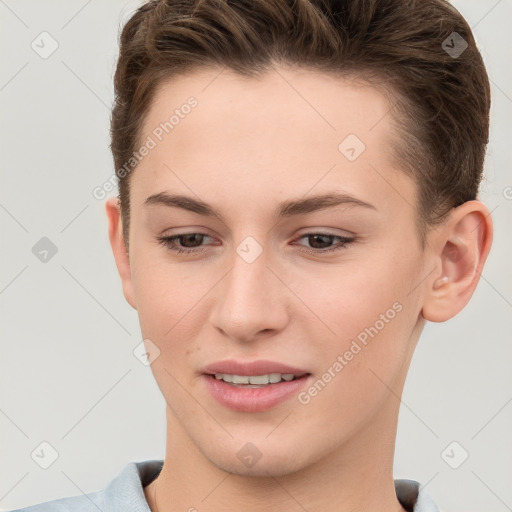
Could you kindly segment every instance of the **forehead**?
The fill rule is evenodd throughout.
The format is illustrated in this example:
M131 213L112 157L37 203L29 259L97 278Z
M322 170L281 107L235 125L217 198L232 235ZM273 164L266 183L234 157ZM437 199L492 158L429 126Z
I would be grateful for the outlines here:
M198 104L188 122L172 128L176 139L181 135L187 139L186 126L197 132L199 125L207 130L215 126L208 139L212 141L224 136L229 131L235 130L239 138L248 133L254 136L267 134L285 128L280 135L291 137L305 135L310 141L313 134L319 137L333 135L337 138L347 133L353 133L373 143L372 133L377 126L382 124L381 129L375 131L375 135L388 132L391 127L391 118L387 115L390 109L389 101L382 92L362 81L353 78L330 75L309 69L293 67L275 67L256 77L247 77L225 68L203 68L162 81L156 89L152 104L145 121L145 132L150 131L171 116L174 110L178 110L193 96Z
M178 189L183 192L209 193L216 187L216 197L223 198L223 189L236 190L238 197L251 201L257 195L270 198L271 194L297 196L341 186L346 191L384 202L395 199L393 188L408 188L405 194L413 194L412 185L392 160L390 147L393 131L389 100L381 91L361 82L304 69L278 67L258 77L244 77L230 70L220 68L202 69L164 81L158 87L143 126L141 141L152 139L154 146L141 162L132 179L132 186L138 188L141 197L167 189Z

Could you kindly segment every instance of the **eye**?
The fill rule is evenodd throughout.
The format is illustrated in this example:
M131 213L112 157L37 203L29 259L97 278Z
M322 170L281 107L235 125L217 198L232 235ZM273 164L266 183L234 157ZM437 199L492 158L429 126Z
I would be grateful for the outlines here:
M355 237L348 237L326 233L309 233L300 237L298 240L306 239L312 248L305 248L306 251L314 254L319 254L331 252L343 249L347 245L355 241ZM339 240L337 244L333 246L332 244L335 240Z
M203 233L187 233L171 236L156 237L159 243L160 243L170 250L180 253L193 253L202 252L198 249L205 238L212 238ZM180 245L176 245L176 241L180 241Z
M336 251L342 249L349 244L355 241L355 237L347 237L325 233L309 233L300 237L298 240L306 239L312 248L305 247L301 244L297 244L303 246L305 251L314 254L322 254ZM177 235L169 236L157 237L158 242L163 245L168 249L177 253L195 253L202 252L202 246L205 238L213 238L203 233L186 233ZM333 246L335 240L339 242Z

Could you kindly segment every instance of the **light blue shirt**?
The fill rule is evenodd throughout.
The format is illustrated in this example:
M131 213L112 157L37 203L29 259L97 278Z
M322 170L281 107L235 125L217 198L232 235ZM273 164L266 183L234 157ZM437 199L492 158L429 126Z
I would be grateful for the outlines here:
M163 460L149 460L140 462L129 462L103 490L76 496L58 499L16 510L10 512L151 512L144 495L143 488L157 477L163 467ZM398 499L407 512L441 512L425 491L421 489L418 482L411 480L395 480L395 488Z

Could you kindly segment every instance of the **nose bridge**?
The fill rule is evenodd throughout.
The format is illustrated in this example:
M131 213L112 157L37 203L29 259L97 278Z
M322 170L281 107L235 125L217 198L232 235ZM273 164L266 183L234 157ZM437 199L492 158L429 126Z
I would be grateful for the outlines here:
M249 243L241 243L233 256L232 269L227 280L225 292L226 305L230 307L234 313L246 316L262 308L265 304L264 297L268 298L270 285L268 277L270 273L269 269L267 268L268 260L267 254L263 250L260 255L255 255L255 248ZM243 309L244 305L251 309Z
M213 319L216 326L233 338L244 339L249 339L262 330L279 329L285 320L285 305L277 299L279 291L276 287L282 286L267 266L270 262L269 254L253 237L247 237L237 246L232 259L232 267L219 290L219 294L216 301L216 314Z

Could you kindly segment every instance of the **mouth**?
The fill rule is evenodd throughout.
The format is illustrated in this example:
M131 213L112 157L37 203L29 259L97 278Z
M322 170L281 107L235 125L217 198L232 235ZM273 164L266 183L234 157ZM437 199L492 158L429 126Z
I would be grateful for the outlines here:
M250 362L244 361L226 360L214 363L202 369L201 373L207 390L214 399L221 405L237 412L252 413L266 411L296 396L313 378L312 374L302 369L276 362L259 360Z
M234 387L251 388L260 388L275 384L278 384L284 382L290 382L301 378L310 374L305 373L298 375L291 373L271 373L260 375L242 375L222 373L217 373L213 374L208 374L211 378L215 378L216 380L220 380Z

